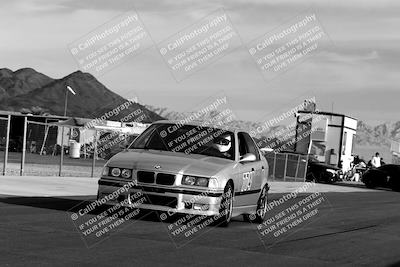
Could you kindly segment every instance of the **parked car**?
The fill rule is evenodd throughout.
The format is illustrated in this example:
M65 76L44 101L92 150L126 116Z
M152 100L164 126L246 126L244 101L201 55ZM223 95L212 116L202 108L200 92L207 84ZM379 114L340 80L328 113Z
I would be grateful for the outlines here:
M383 187L390 188L395 191L400 191L400 165L392 164L387 164L377 168L371 168L366 171L362 177L363 182L367 188Z
M308 154L307 171L306 174L306 181L310 181L326 183L332 183L336 182L340 179L341 173L341 169L335 166L324 163L317 160L314 155ZM291 151L283 151L280 153L286 153L304 155L306 156L307 154ZM307 160L303 160L304 162Z
M110 201L109 204L116 204L126 199L130 199L130 195L140 192L145 196L146 200L138 205L139 208L177 213L212 216L217 216L219 225L228 225L233 216L243 215L247 219L254 218L260 223L266 216L268 193L269 187L267 182L268 170L268 163L259 150L254 141L247 132L210 127L204 127L199 123L181 125L177 122L167 121L160 121L154 123L135 139L128 149L113 156L105 165L98 187L98 199L107 196L130 181L138 185L130 188L128 193L120 196L117 201ZM193 144L190 151L177 149L177 146L169 146L177 140ZM198 140L200 133L206 133Z
M341 169L335 166L331 165L321 162L316 159L311 155L309 156L308 162L306 179L307 181L311 181L329 183L334 183L340 180L340 173Z

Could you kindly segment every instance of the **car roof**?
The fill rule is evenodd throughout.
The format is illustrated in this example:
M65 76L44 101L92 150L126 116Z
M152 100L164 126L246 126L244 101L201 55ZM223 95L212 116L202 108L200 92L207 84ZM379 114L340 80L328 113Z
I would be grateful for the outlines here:
M378 168L380 168L387 167L385 168L389 167L400 168L400 165L398 164L386 164L382 165Z
M203 124L208 121L204 120L194 120L188 123L182 123L181 121L177 120L162 120L158 121L152 123L154 124L168 124L185 125L196 126L200 126L205 125ZM228 131L234 132L235 133L240 132L244 132L248 133L248 131L241 129L237 127L229 126L222 128L223 127L209 126L204 126L207 127L219 129L222 129Z

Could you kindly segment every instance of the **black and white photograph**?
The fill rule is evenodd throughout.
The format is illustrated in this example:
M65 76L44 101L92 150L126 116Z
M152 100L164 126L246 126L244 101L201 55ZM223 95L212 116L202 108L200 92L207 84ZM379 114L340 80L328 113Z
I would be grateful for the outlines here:
M2 35L0 45L0 266L340 266L400 266L400 2L393 0L221 0L217 1L203 0L0 0L0 22Z

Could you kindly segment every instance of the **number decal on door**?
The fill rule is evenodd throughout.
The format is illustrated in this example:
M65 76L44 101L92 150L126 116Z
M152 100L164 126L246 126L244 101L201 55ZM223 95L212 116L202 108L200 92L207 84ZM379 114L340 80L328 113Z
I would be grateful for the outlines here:
M254 171L250 171L252 172L247 172L243 173L242 182L242 186L241 191L246 191L250 190L252 184L252 180L254 175Z

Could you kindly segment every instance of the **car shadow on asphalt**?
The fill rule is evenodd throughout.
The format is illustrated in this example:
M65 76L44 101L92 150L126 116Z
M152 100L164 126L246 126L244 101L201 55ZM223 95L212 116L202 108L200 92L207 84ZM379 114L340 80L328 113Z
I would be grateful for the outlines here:
M2 202L3 204L16 205L37 208L47 209L67 212L70 213L78 213L82 209L89 206L96 200L96 196L74 196L40 197L26 197L6 195L0 195L0 206ZM159 218L162 212L149 210L140 209L140 215L129 219L135 221L139 220L153 222L160 222L168 224L177 221L181 217L186 215L183 214L177 214L169 215L166 219L162 220ZM101 207L98 207L94 210L87 213L94 216L98 215L112 206L108 205L102 205ZM243 221L241 216L231 219L234 221Z
M365 189L369 189L362 183L357 183L341 182L337 182L332 185L334 185L346 187L358 188ZM392 189L388 188L381 187L377 187L372 189L374 190L389 191L393 191Z
M78 213L82 209L90 205L96 198L96 196L68 196L46 197L31 197L9 196L0 196L0 203L8 204L13 205L18 205L36 208L50 209L53 210L63 211L71 213ZM155 211L145 210L141 210L141 214L136 218L130 218L133 220L143 220L148 221L161 222ZM109 208L109 205L104 205L99 207L92 211L88 212L88 214L93 215L98 215Z

